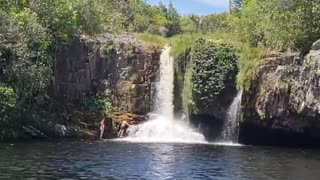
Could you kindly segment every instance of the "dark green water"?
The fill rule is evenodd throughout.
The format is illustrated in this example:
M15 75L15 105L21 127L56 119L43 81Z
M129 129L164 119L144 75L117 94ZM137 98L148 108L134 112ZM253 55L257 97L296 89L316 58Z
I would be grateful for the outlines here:
M166 144L115 142L94 142L64 141L62 142L39 142L7 144L0 144L0 179L301 179L305 180L310 179L320 179L320 150L300 149L292 149L268 147L232 146L221 146L205 144Z

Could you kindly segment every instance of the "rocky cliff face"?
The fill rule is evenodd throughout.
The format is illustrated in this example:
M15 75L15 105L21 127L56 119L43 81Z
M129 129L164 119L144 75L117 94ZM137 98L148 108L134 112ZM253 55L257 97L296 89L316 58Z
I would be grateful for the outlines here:
M137 114L145 114L150 111L152 104L152 97L159 66L160 48L147 44L138 40L131 34L123 34L117 37L106 34L94 38L78 37L74 37L68 45L57 56L54 81L54 93L57 98L63 101L75 101L80 100L86 96L89 92L96 91L102 93L108 89L112 92L112 105L121 111L125 112L129 112Z
M35 119L27 125L23 126L24 137L29 138L73 137L90 138L96 138L99 132L99 123L100 119L93 118L92 114L95 109L86 109L84 113L83 101L90 96L94 96L98 95L103 98L108 97L108 101L110 101L114 112L106 120L105 138L111 138L115 136L116 125L124 121L135 123L145 120L145 116L152 108L152 100L154 95L156 78L159 77L159 64L161 48L138 40L133 34L123 34L118 36L106 34L91 38L80 36L74 36L69 43L61 50L57 53L54 76L51 87L49 92L51 100L46 114L41 117L32 117L28 119Z
M306 57L302 58L295 54L280 54L272 55L261 61L256 71L256 80L248 91L244 92L242 100L242 120L240 124L240 142L247 144L287 145L292 145L297 146L301 145L312 146L320 146L320 132L320 49L317 41L310 52Z

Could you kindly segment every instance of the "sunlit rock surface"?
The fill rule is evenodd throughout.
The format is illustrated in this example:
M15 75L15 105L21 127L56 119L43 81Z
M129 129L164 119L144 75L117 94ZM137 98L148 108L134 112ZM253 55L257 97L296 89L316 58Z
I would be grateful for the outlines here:
M242 142L249 144L266 144L289 145L302 145L319 146L320 130L320 65L320 50L316 47L318 43L315 43L310 52L306 57L300 57L296 54L274 54L261 61L256 71L256 80L248 90L244 92L242 100L242 120L240 132L240 138Z
M35 121L24 127L24 131L27 137L41 138L62 137L83 137L96 138L99 130L99 123L100 119L90 119L88 115L79 108L75 106L68 106L69 103L75 105L82 102L89 95L93 94L100 95L111 94L112 106L115 112L106 119L106 131L110 131L107 137L114 137L114 131L119 123L126 121L134 123L138 123L146 119L144 115L151 111L153 105L151 100L153 99L156 79L159 73L159 63L161 47L139 40L135 34L126 33L119 35L105 34L94 37L79 36L75 36L71 38L70 42L61 49L57 50L54 75L52 79L52 83L48 93L52 99L52 103L49 108L53 113L44 117L32 117Z
M156 81L159 63L160 49L154 46L140 41L132 34L124 34L117 37L113 35L106 34L91 38L75 36L68 45L58 54L57 58L54 85L54 92L57 98L68 100L77 100L83 98L85 94L93 90L100 91L101 94L107 89L112 90L112 100L115 106L120 107L122 111L140 114L145 114L150 111L151 105L151 95L152 83ZM107 80L100 84L96 84L102 80Z

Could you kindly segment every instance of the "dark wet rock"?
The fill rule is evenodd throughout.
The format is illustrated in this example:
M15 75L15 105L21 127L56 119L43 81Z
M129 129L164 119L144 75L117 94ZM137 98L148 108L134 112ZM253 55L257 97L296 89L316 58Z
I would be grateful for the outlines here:
M25 134L32 137L43 138L47 138L49 137L38 129L30 125L28 126L22 126L22 128Z
M190 121L194 127L206 137L206 140L211 141L216 141L221 135L222 130L224 122L223 119L218 119L212 116L204 114L200 114L196 115L192 115L190 118Z
M55 135L59 137L64 137L66 134L67 129L65 125L57 124L55 124L54 129Z
M84 113L81 112L77 110L76 110L72 112L71 116L71 120L74 122L80 122L84 121Z

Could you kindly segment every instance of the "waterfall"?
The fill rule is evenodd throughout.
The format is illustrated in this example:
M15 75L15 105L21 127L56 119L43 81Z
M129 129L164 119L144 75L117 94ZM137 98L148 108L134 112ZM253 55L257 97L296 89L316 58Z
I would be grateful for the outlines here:
M157 84L156 91L155 108L154 112L150 113L150 117L148 121L142 124L130 126L128 129L129 133L128 137L121 139L126 141L141 142L166 142L189 143L206 143L204 136L188 126L187 122L177 119L179 120L174 119L174 111L173 100L174 96L173 92L174 84L174 72L173 59L170 55L170 47L166 47L163 51L160 58L160 79Z
M173 95L174 83L174 74L173 59L170 55L170 47L167 47L162 53L160 57L160 80L158 83L157 87L157 91L155 103L155 107L156 113L164 116L168 119L173 119L174 114L173 110L174 108L173 103L174 93Z
M239 91L237 95L234 99L228 110L226 117L225 122L223 129L222 136L222 140L223 142L232 143L238 143L239 124L239 119L240 115L241 105L242 91Z

